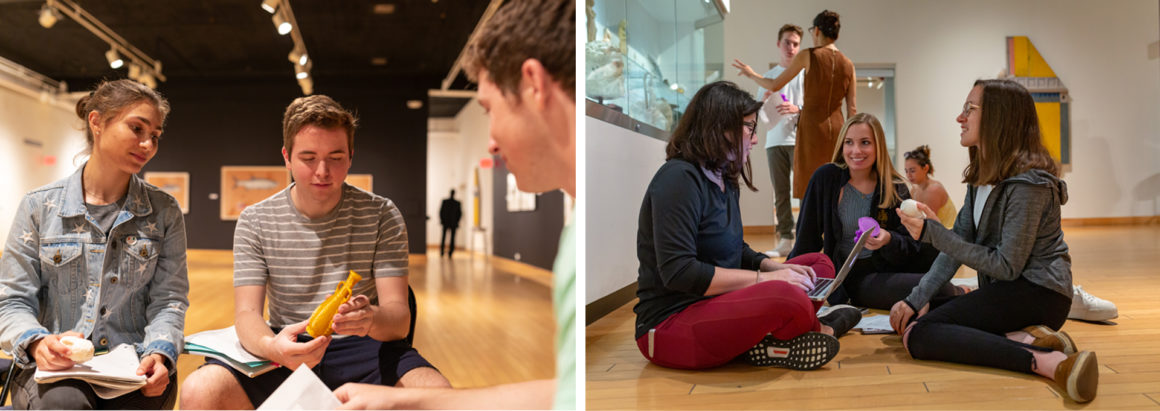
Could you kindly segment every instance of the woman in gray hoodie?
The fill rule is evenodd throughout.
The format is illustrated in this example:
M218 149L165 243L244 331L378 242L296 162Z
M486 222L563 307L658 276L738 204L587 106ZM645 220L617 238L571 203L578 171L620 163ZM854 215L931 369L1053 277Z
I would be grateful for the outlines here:
M1059 329L1064 324L1072 301L1071 261L1060 225L1060 208L1067 200L1066 184L1058 178L1058 167L1042 144L1034 102L1026 88L1010 80L980 80L975 83L958 118L962 131L960 143L969 150L970 161L963 174L969 189L952 231L943 227L930 207L919 205L927 219L912 218L896 210L912 237L931 244L941 252L928 272L907 298L891 307L891 323L913 358L979 365L1041 375L1058 382L1072 400L1083 403L1094 399L1098 385L1098 365L1095 352L1079 351L1070 337ZM963 263L978 271L980 288L974 292L950 298L932 298L938 288L947 282Z

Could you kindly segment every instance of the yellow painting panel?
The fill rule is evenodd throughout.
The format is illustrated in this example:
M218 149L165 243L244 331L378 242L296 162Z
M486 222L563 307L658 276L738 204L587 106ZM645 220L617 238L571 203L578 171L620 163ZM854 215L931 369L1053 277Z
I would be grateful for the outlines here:
M1013 66L1012 69L1014 75L1020 77L1056 77L1056 75L1049 65L1037 50L1027 36L1014 36L1011 41Z
M1057 162L1061 162L1061 118L1060 113L1061 105L1057 102L1036 102L1035 105L1037 111L1043 143L1051 155Z
M257 203L284 189L290 183L290 176L285 166L222 166L221 171L221 220L237 220L244 208Z

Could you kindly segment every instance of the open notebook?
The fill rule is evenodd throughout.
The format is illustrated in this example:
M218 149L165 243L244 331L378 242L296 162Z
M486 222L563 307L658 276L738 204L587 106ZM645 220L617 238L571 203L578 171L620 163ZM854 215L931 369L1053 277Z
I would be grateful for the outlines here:
M98 396L104 399L112 399L141 388L146 384L147 376L135 374L141 362L133 345L121 344L108 353L96 356L87 362L76 364L70 369L58 371L46 371L37 369L33 377L37 383L50 383L68 379L79 379L90 384Z
M268 360L255 356L243 348L237 336L234 325L227 328L204 331L185 337L184 351L189 354L200 355L217 359L226 363L232 367L252 378L262 374L278 367L279 365Z

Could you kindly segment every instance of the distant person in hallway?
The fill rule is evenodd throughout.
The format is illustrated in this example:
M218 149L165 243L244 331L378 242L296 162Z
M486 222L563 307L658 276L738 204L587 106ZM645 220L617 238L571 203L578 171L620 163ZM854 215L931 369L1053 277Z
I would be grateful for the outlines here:
M763 100L763 106L758 118L771 125L766 133L765 147L770 178L774 189L775 223L778 240L776 249L766 253L776 257L787 257L793 247L794 237L793 231L795 223L792 211L790 195L790 173L793 166L794 148L800 109L803 103L802 74L798 73L780 90L767 90L760 86L755 94ZM763 77L771 79L776 78L790 66L793 59L799 53L803 32L800 27L792 24L785 24L778 31L777 49L780 63L764 73Z
M926 205L933 210L937 210L936 214L940 222L947 228L953 228L957 210L941 182L933 179L934 167L930 159L930 148L926 144L904 154L905 162L904 168L907 180L912 184L911 193L913 199Z
M455 236L462 217L462 209L460 201L455 199L455 190L451 188L449 197L443 200L440 209L440 219L442 227L442 231L440 243L440 256L444 255L445 244L449 242L450 247L447 247L446 256L452 258L455 247Z
M809 253L823 252L836 267L844 262L856 243L859 217L872 217L882 229L877 237L871 237L859 255L847 279L828 299L831 304L849 303L858 306L888 310L897 302L908 295L929 268L938 250L910 238L893 210L910 197L906 184L893 166L886 144L884 131L878 119L869 113L858 113L845 122L836 145L832 148L831 161L814 172L802 201L797 229L798 237L790 258ZM939 295L952 295L962 292L949 284L939 290Z
M758 112L762 105L731 82L721 81L705 85L693 96L666 149L666 162L656 173L645 192L638 220L637 254L639 263L635 337L639 350L650 361L665 368L702 369L722 365L740 356L754 365L774 365L804 370L820 368L836 355L839 347L837 338L855 325L862 316L856 308L844 306L831 310L821 320L815 314L822 303L810 301L805 292L814 288L816 277L834 277L834 266L825 254L815 253L798 256L781 264L750 248L743 240L739 204L741 183L753 190L748 154L757 141L755 131ZM775 351L789 351L785 358L775 358Z
M985 366L1044 376L1059 383L1069 399L1081 403L1093 400L1098 390L1099 369L1095 352L1080 351L1071 337L1061 330L1073 299L1071 261L1060 224L1061 206L1069 199L1065 182L1059 178L1059 167L1042 144L1036 108L1028 90L1012 80L976 80L957 119L961 129L960 145L968 148L970 161L963 173L968 192L952 231L944 228L931 208L919 203L926 219L913 218L896 211L912 238L935 246L941 252L919 285L890 311L892 328L903 334L903 344L914 358ZM962 263L978 271L979 290L941 301L931 297L951 279Z
M449 382L410 345L411 315L408 282L408 238L403 216L393 201L344 183L352 162L354 135L358 119L336 101L322 94L294 99L284 112L282 157L295 182L270 197L242 210L234 235L235 328L241 345L249 352L283 366L252 378L216 359L207 358L205 364L187 377L181 388L181 409L252 409L260 405L301 365L307 365L331 390L351 381L413 387L450 387ZM335 334L298 342L312 313L353 270L365 278L353 286L350 300L342 304L331 322Z
M490 118L490 153L501 157L510 172L516 176L520 191L537 193L561 189L574 199L576 195L575 94L575 3L571 0L521 0L504 4L469 41L465 58L465 72L479 85L478 101ZM553 272L552 296L556 330L555 345L556 353L555 378L468 389L402 389L351 383L334 391L345 409L576 409L576 252L574 222L569 222L562 231ZM481 342L494 344L497 350L512 349L497 342Z
M182 211L174 198L136 176L158 151L170 103L157 92L133 80L104 81L76 104L76 113L84 123L88 159L73 175L28 193L18 207L0 263L0 345L19 367L12 381L12 405L17 409L172 409L176 400L176 362L183 346L183 333L189 288L186 260L186 234ZM71 379L41 385L34 380L35 371L61 371L75 366L61 337L75 337L90 340L95 351L112 350L123 343L134 347L141 363L135 372L148 378L144 387L112 399L101 399L87 382Z
M793 198L803 198L810 177L816 169L829 161L832 148L843 125L842 102L846 104L846 118L856 114L856 85L854 64L835 46L841 28L840 17L836 12L825 10L816 16L809 30L815 46L795 56L786 69L777 78L769 79L760 76L749 66L739 60L734 59L733 66L740 70L740 74L751 79L767 90L780 90L801 72L805 72L803 87L804 91L804 101L799 118L793 161Z

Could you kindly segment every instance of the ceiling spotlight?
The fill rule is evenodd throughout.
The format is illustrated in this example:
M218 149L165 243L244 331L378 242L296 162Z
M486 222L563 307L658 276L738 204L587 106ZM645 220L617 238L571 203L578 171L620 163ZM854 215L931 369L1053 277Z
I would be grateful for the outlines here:
M313 82L311 78L301 78L297 80L304 95L311 95L313 92Z
M414 109L415 110L419 109L423 106L423 102L420 100L409 100L406 102L406 106L410 109Z
M280 13L275 13L272 18L277 30L280 35L285 35L291 32L293 28L290 22Z
M139 77L138 81L142 84L152 89L156 89L157 85L155 80L152 74L148 73L144 73Z
M295 66L296 78L300 80L308 78L309 76L309 72L304 66L298 65Z
M53 7L46 3L40 10L38 20L40 25L45 28L51 28L61 17L59 13Z
M373 57L371 60L371 64L375 66L385 66L388 62L386 57Z
M279 0L263 0L261 7L262 9L271 14L275 13L277 9L279 4Z
M294 49L288 56L288 60L301 66L305 66L309 60L307 53L298 49Z
M120 57L117 52L115 48L111 48L110 50L105 53L106 58L111 68L116 69L120 68L124 65L124 61Z
M128 75L130 79L137 80L141 75L141 66L135 63L129 63L129 70Z

